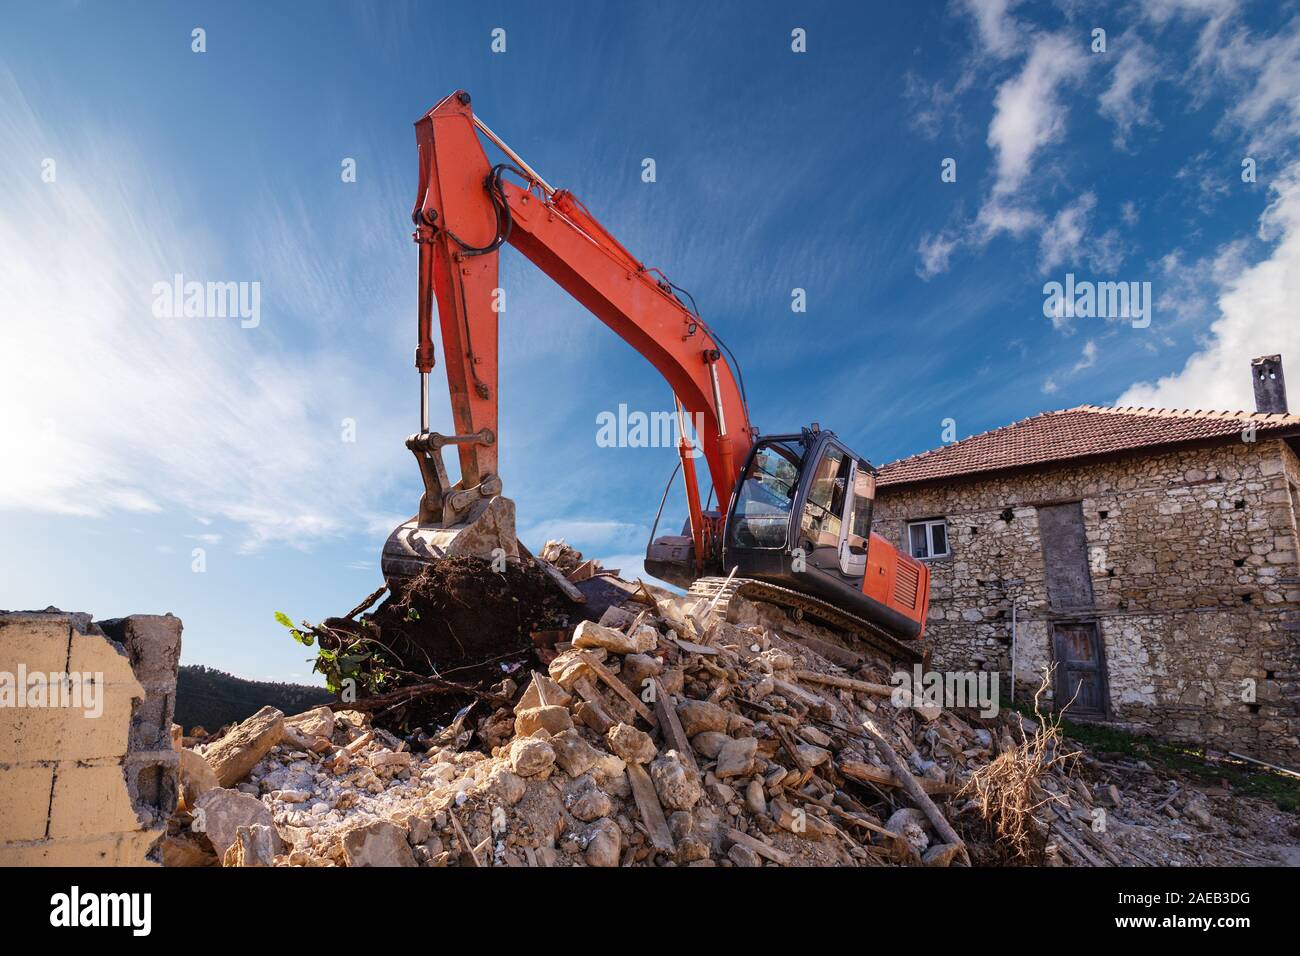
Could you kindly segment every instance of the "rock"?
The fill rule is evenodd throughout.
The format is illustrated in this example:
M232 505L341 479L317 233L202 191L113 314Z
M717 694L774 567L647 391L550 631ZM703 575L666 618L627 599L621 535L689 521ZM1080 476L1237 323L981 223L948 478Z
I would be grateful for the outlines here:
M810 743L818 747L825 748L829 747L831 743L831 738L817 727L809 725L799 728L799 736Z
M235 841L239 827L257 824L269 827L274 831L274 821L270 810L257 798L235 790L219 788L205 793L197 800L191 825L191 832L206 834L218 858L224 860L226 852ZM280 852L281 847L277 833L275 852Z
M738 776L747 776L751 774L758 743L757 738L749 737L748 738L730 739L718 754L717 763L714 774L720 779Z
M738 843L734 843L727 851L727 856L737 867L759 867L763 865L762 860L755 851Z
M179 768L181 802L185 808L193 808L198 800L205 792L221 787L216 775L204 756L191 749L183 748L179 752Z
M885 829L897 834L913 846L918 853L924 853L929 845L929 836L926 830L928 823L923 813L919 809L909 807L896 810L888 819L885 824Z
M383 769L392 770L399 770L408 768L412 761L412 755L406 751L378 750L370 755L369 762L371 768L377 770Z
M335 718L332 709L324 704L308 711L285 719L285 724L310 737L320 737L331 738L335 729Z
M568 708L573 700L573 696L559 684L547 676L538 672L533 672L533 677L517 705L516 709L527 709L547 705L556 705Z
M747 786L745 792L745 801L746 807L751 814L760 815L766 815L767 807L764 788L761 780L753 779Z
M928 867L948 867L961 851L961 844L937 844L926 850L922 856L922 863Z
M692 748L698 753L708 759L716 759L721 750L731 739L728 734L716 731L706 731L691 737Z
M831 752L824 748L808 744L799 744L796 749L808 767L815 768L820 766L828 761L831 757Z
M588 621L583 620L574 632L572 643L575 648L602 648L612 653L623 655L641 653L652 650L657 646L657 633L653 628L641 627L632 635Z
M661 804L665 810L688 811L703 797L703 791L696 773L685 764L678 752L669 750L651 763L649 771Z
M370 823L352 828L343 834L342 843L345 859L349 867L415 867L416 863L408 839L408 832L403 828L387 820L375 820Z
M521 777L533 776L545 770L555 763L555 751L548 742L537 738L519 738L512 742L509 752L509 758L513 771Z
M622 846L622 832L614 821L606 817L595 822L592 826L587 837L584 855L587 865L594 867L615 867L619 865Z
M526 784L522 777L503 766L498 766L489 776L480 789L488 797L503 806L514 806L523 798L526 792ZM417 841L422 844L426 839Z
M256 764L282 739L284 731L284 717L280 711L267 705L232 729L223 737L207 747L203 755L214 772L221 788L229 788L245 778Z
M1119 808L1122 804L1122 800L1120 792L1116 786L1112 784L1108 786L1107 792L1108 798L1113 807Z
M273 827L260 824L254 824L250 826L237 826L235 840L227 850L224 856L222 865L226 867L273 867L278 838Z
M611 728L606 737L612 751L619 757L629 763L645 764L654 759L658 751L649 735L627 724L620 723Z
M585 678L594 679L594 673L591 668L582 658L579 650L571 649L558 655L551 662L548 666L548 671L551 679L566 691L572 691L575 684Z
M1197 823L1198 826L1208 829L1213 827L1213 820L1211 814L1202 806L1198 804L1189 804L1185 809L1185 814Z
M524 737L531 736L539 729L544 729L551 735L560 733L573 727L572 717L567 707L556 705L549 705L517 710L514 726L516 736Z
M214 854L209 843L197 837L184 833L165 837L159 844L161 861L164 867L202 867L219 865L221 861Z
M619 675L620 679L639 695L643 689L645 681L662 673L663 665L657 658L644 654L629 654L624 658L622 670Z
M549 741L555 753L555 761L565 773L572 777L578 777L590 771L597 763L602 754L593 747L574 729L571 728L552 737Z
M613 802L609 795L596 786L590 776L584 776L575 781L566 793L564 799L565 806L575 818L585 822L591 822L607 816L614 811Z
M721 706L706 701L687 699L677 705L677 712L687 736L693 738L698 734L708 731L725 732L731 716L729 712Z

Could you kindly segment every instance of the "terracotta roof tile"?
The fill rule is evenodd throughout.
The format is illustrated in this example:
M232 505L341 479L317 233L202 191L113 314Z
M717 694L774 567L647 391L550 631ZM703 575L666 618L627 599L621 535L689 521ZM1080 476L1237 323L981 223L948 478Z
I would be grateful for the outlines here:
M1158 409L1083 405L1069 409L1049 412L879 467L879 485L886 486L945 479L993 471L1049 465L1064 461L1182 443L1235 437L1253 421L1259 436L1300 433L1300 415Z

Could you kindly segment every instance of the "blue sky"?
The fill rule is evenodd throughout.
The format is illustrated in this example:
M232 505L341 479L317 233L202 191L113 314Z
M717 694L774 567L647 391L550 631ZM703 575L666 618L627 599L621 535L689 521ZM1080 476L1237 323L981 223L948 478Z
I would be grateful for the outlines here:
M979 0L905 4L667 3L478 3L53 3L3 3L0 80L0 607L85 609L100 617L169 610L185 620L184 659L259 678L307 679L308 664L271 618L275 609L309 619L344 611L379 582L378 552L389 529L414 511L420 481L402 439L417 426L414 332L415 253L408 220L416 179L413 121L449 91L467 88L480 115L554 185L573 190L630 250L689 290L743 365L754 423L769 433L820 421L878 464L940 444L946 418L961 438L1040 411L1088 402L1249 409L1248 359L1272 351L1300 363L1300 9L1295 2L1151 0L1145 4ZM511 249L503 253L502 473L529 545L558 535L614 566L636 569L674 454L667 448L598 448L597 415L618 408L668 410L672 396L652 368ZM1155 304L1149 328L1121 320L1045 318L1043 284L1077 278L1151 283ZM260 283L260 323L152 315L152 286L178 273L192 280ZM450 426L443 383L434 378L434 427ZM806 290L807 312L791 311L794 288ZM681 524L680 485L665 520ZM505 29L506 52L491 51L493 29ZM191 50L194 28L206 31L206 53ZM642 182L643 159L655 159L656 182ZM944 159L956 160L956 182L941 181ZM806 31L806 53L792 50L792 30ZM1093 53L1094 28L1105 29L1106 51ZM339 175L346 158L356 160L356 182Z

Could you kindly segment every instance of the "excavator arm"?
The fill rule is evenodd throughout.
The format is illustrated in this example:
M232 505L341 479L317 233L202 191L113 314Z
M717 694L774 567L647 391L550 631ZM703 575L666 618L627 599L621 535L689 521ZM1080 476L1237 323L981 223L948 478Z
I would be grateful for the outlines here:
M439 462L424 457L421 470L436 472L427 483L421 517L452 521L480 500L501 492L498 471L498 321L505 302L499 283L499 249L508 242L645 357L667 380L682 411L703 426L698 437L723 515L755 437L742 391L717 339L662 275L640 262L604 229L572 193L553 189L473 115L468 94L462 91L447 97L416 123L420 181L412 215L419 252L418 331L416 365L421 374L421 435L427 435L427 378L434 365L433 304L436 299L456 435L412 438L417 456L436 456L443 444L457 445L462 479L449 488ZM697 563L705 556L713 529L706 529L692 455L683 428L681 452ZM478 134L495 141L514 164L491 165Z
M569 191L554 189L473 114L468 94L460 90L443 100L416 123L420 179L412 215L419 252L418 337L415 359L421 382L421 430L406 441L418 460L425 486L418 515L397 529L384 547L384 573L389 580L415 576L428 561L449 554L517 553L513 506L503 494L498 468L498 322L506 300L499 283L499 249L512 245L649 361L671 385L679 416L690 415L701 447L695 450L679 417L679 450L686 488L691 535L658 538L647 553L647 570L675 583L704 586L724 566L743 577L725 584L769 599L858 629L914 638L923 630L928 598L928 570L869 529L874 482L870 465L817 425L798 434L760 439L750 420L742 383L722 344L679 289L624 248ZM435 364L433 329L435 306L444 348L455 434L445 435L429 431L428 378ZM695 469L696 452L703 453L718 502L718 512L705 512ZM441 454L448 445L457 447L461 479L451 484ZM495 143L510 162L491 164L480 136ZM722 600L721 577L710 600Z

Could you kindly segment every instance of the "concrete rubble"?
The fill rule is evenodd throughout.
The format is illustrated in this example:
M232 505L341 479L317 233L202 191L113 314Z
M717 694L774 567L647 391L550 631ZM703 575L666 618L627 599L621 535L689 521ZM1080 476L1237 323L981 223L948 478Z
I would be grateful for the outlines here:
M287 717L268 707L214 741L179 740L182 800L161 849L169 866L729 866L1178 865L1282 862L1269 843L1286 843L1293 818L1258 800L1217 797L1142 767L1092 759L1046 725L1005 710L994 719L932 706L898 706L891 698L895 665L805 623L786 627L777 609L755 604L725 620L690 598L628 584L628 598L539 652L536 666L507 675L492 692L514 703L480 714L469 733L437 735L427 750L374 724L369 714L342 704ZM543 552L564 574L591 565L549 544Z

